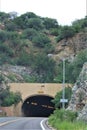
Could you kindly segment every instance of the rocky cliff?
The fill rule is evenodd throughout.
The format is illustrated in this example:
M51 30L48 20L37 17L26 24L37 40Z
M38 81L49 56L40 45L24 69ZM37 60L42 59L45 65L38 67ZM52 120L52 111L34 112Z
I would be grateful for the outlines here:
M67 109L71 110L76 111L79 113L78 119L82 119L87 121L87 61L83 66L83 68L76 83L75 84L72 89L72 95L71 100L69 104L69 107Z
M71 38L61 40L61 41L56 44L54 57L55 57L56 60L60 59L62 57L69 58L67 59L72 60L75 56L75 54L76 56L78 52L85 49L86 47L87 49L87 32L86 31L78 33Z
M30 76L32 72L30 68L29 67L19 66L16 65L16 66L11 65L7 64L0 66L0 77L1 75L4 79L3 78L4 82L9 83L14 82L19 83L17 82L21 83L20 82L22 83L27 81L25 81L25 76Z

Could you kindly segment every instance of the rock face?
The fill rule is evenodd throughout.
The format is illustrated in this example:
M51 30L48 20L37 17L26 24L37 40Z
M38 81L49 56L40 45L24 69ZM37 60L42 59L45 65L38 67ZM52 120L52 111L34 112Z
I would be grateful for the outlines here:
M19 66L15 66L7 64L6 64L2 66L0 66L0 76L1 74L4 78L4 82L10 83L13 82L22 82L20 83L25 82L24 77L24 76L29 75L27 76L31 75L31 69L28 67Z
M72 89L72 94L73 92L71 99L71 100L67 109L75 111L78 111L79 113L78 119L82 119L87 121L87 64L86 62L83 66L83 68L76 83L75 84Z
M76 54L80 51L85 49L86 47L87 49L87 32L83 31L85 32L82 32L78 33L71 38L61 40L60 43L59 41L57 45L56 45L54 57L55 57L56 61L60 59L62 57L68 58L71 62L73 59L75 55L76 57Z

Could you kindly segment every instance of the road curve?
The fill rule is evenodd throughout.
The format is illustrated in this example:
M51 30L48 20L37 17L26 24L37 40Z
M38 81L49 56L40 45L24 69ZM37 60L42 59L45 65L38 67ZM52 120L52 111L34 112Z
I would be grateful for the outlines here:
M12 118L7 118L3 117L5 118L0 118L0 130L42 130L40 123L44 118L38 118L34 117L36 118L32 117L34 118L30 117L32 118L26 117Z

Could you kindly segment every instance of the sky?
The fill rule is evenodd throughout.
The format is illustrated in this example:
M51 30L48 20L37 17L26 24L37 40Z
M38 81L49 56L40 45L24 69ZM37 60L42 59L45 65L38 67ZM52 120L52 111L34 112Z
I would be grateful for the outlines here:
M84 18L86 15L86 2L87 0L0 0L0 10L1 12L5 12L7 13L15 11L16 12L20 15L25 13L28 12L32 12L42 17L46 17L56 19L60 25L71 25L72 22L78 19Z

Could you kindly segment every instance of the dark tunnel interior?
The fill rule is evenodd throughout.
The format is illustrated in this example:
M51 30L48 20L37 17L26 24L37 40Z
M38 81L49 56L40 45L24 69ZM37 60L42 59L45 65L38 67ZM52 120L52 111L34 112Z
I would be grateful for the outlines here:
M51 114L53 113L54 109L54 105L51 101L53 98L49 96L43 95L34 95L36 96L32 96L26 99L23 104L22 106L22 110L23 116L28 117L47 117Z

